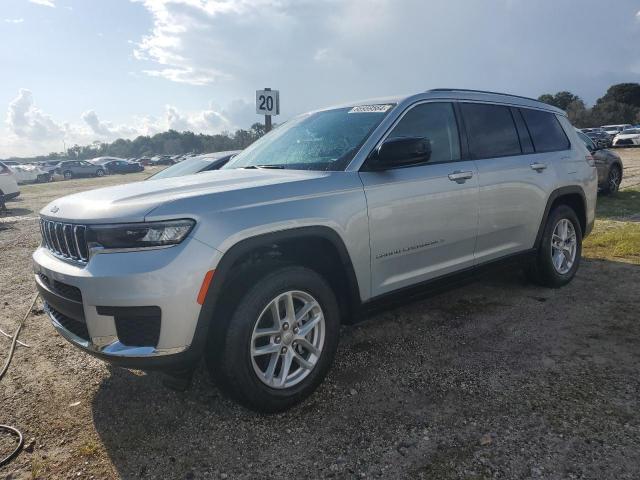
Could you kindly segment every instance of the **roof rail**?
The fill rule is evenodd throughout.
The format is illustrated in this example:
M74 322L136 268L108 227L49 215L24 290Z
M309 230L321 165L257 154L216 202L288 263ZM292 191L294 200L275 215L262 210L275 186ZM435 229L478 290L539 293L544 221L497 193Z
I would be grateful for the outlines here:
M437 88L433 89L427 90L427 92L455 92L453 91L461 92L480 93L496 95L506 96L524 99L541 103L539 100L529 97L518 95L499 92L488 91L471 89L451 88Z

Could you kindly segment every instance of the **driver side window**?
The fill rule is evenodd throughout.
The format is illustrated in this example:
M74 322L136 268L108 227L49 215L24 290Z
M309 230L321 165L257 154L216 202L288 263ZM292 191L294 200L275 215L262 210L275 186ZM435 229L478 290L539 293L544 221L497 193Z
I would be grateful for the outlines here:
M387 138L389 140L411 137L422 137L427 139L431 148L431 153L428 163L456 161L460 159L460 147L458 129L452 103L425 103L416 106L409 110L395 127Z

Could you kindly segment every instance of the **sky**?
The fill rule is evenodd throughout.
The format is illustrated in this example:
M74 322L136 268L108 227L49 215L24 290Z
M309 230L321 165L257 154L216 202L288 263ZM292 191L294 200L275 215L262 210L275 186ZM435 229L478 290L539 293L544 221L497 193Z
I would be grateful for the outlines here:
M205 133L232 132L263 119L255 114L255 90L268 87L280 90L281 115L273 120L281 122L298 113L333 104L372 97L408 94L440 87L475 88L536 97L543 93L570 90L591 105L613 83L640 81L640 1L634 0L371 0L0 0L0 158L59 152L72 145L149 135L171 128Z

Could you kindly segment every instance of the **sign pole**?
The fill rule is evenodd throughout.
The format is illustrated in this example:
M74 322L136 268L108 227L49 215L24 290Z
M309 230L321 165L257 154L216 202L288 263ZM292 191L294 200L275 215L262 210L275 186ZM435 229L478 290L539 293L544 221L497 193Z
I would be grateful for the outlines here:
M265 132L267 133L271 131L272 127L272 120L271 115L265 115ZM268 87L263 90L267 91L271 91L271 88Z
M267 87L263 90L256 90L256 114L260 115L264 115L264 119L265 133L269 132L273 129L272 116L280 115L279 96L279 90L273 90Z

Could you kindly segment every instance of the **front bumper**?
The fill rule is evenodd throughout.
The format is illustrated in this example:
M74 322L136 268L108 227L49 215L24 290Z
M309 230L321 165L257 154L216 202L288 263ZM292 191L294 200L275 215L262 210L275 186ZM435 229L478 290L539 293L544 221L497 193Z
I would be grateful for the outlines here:
M215 267L220 255L218 251L190 237L178 246L164 249L121 253L102 253L93 256L86 266L73 264L55 256L42 246L33 254L35 282L45 303L45 309L56 331L71 343L89 353L117 365L133 368L162 368L186 363L198 355L192 348L201 307L196 300L199 289L206 272ZM143 329L132 334L131 329Z
M14 191L16 192L8 193L4 194L4 200L7 201L15 198L19 196L20 195L20 191Z

